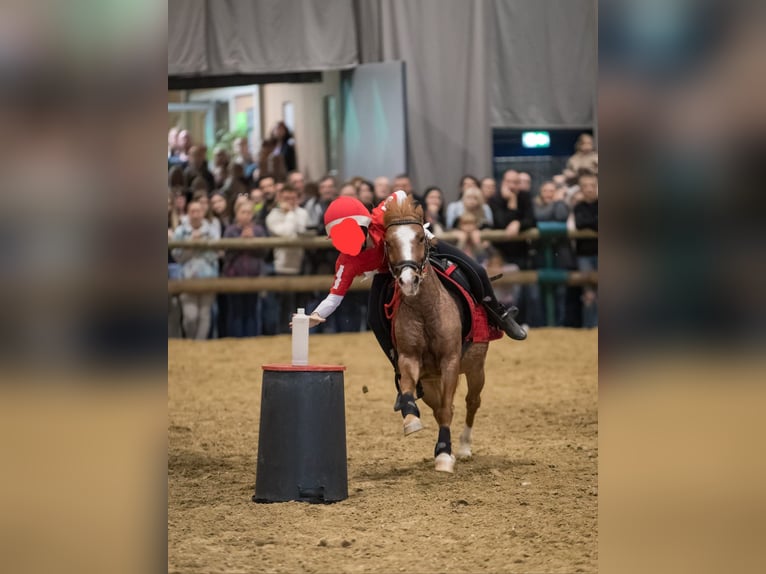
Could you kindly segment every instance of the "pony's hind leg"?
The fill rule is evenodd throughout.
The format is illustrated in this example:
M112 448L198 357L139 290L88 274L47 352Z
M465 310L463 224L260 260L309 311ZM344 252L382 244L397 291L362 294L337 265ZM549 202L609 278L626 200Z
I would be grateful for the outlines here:
M468 458L472 456L472 429L474 422L475 415L481 403L481 392L483 388L485 380L484 367L482 363L478 368L470 370L466 374L468 388L466 398L466 415L465 426L460 436L459 444L456 455L460 458Z

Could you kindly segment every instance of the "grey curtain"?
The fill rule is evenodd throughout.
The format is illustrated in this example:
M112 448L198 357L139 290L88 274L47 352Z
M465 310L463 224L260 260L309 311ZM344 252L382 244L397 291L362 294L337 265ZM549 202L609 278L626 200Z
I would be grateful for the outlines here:
M303 72L344 69L358 64L356 30L352 0L224 0L169 0L168 9L169 30L168 55L169 75L193 74L222 75Z
M208 72L208 58L206 42L206 8L207 0L168 0L168 75L187 75Z
M373 3L363 0L357 4L359 29L359 48L363 61L384 61L401 60L406 62L407 127L409 172L419 192L429 185L439 185L450 200L456 198L460 178L465 173L484 175L491 173L491 141L487 76L488 63L485 33L488 26L489 4L483 0L382 0Z
M491 88L491 125L495 127L580 127L593 125L595 115L594 107L597 81L597 65L595 0L540 1L536 2L521 0L493 0L491 4L492 24L489 34L491 66L487 80Z

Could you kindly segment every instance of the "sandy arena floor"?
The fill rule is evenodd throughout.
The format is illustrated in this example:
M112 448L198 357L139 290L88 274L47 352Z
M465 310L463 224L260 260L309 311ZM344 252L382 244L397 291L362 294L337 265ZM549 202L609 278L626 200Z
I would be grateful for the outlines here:
M168 340L168 397L169 419L168 482L168 570L175 573L340 572L593 572L597 571L597 331L537 329L522 344L505 339L491 344L487 364L487 379L474 428L473 459L457 462L454 476L435 472L432 457L438 428L429 408L420 402L425 430L403 438L400 415L392 411L394 392L391 369L371 333L315 336L310 341L313 362L345 365L349 499L329 506L295 502L263 505L251 502L255 480L262 363L289 362L289 336L198 342ZM463 426L465 382L461 376L452 428L454 445Z

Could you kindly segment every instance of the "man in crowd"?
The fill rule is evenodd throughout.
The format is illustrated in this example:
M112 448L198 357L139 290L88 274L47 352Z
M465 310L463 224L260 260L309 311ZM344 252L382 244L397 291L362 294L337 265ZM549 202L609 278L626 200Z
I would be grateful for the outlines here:
M287 173L287 182L290 186L294 188L298 194L299 205L303 205L306 200L305 195L305 180L303 174L299 171L295 170Z
M495 228L504 230L508 237L514 237L536 225L532 200L530 192L521 190L521 181L519 172L511 169L504 172L501 184L500 193L495 195L491 204ZM522 286L519 305L522 314L521 321L532 326L541 326L543 322L539 288L536 284ZM497 244L497 248L503 255L505 262L516 265L519 269L524 270L532 268L528 250L528 241L511 241Z
M574 205L574 219L576 228L598 231L598 179L596 175L585 173L579 177L579 188L582 199ZM598 239L577 239L576 246L578 269L583 272L598 271ZM595 286L587 285L583 290L583 327L588 328L596 327L598 323L597 298Z
M385 200L391 193L391 189L390 182L388 178L384 176L380 176L374 179L374 205L378 205L380 202Z
M195 178L201 177L206 183L208 193L211 193L215 188L215 178L208 168L206 157L207 148L204 146L192 146L189 151L189 161L188 165L184 171L184 178L186 186L190 187Z
M258 222L264 225L271 210L276 206L277 200L275 182L274 178L269 174L262 174L257 181L256 188L258 191L257 195L261 196L262 206L259 210Z

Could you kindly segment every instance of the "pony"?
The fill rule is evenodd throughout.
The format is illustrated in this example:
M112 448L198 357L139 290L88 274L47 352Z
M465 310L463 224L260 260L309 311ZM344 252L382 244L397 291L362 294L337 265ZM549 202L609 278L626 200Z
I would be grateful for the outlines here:
M424 218L422 208L414 204L410 196L402 201L390 201L384 216L385 240L384 247L394 284L394 295L389 305L392 309L392 332L399 373L404 436L423 429L415 399L416 387L421 382L424 401L432 410L439 427L438 437L434 453L435 471L453 473L456 459L452 453L450 428L454 411L454 398L460 374L465 374L467 380L466 417L457 452L459 458L471 457L472 433L475 415L481 403L481 393L485 380L484 366L489 342L472 343L463 353L463 342L461 316L457 302L442 284L429 260L432 244L423 225Z

